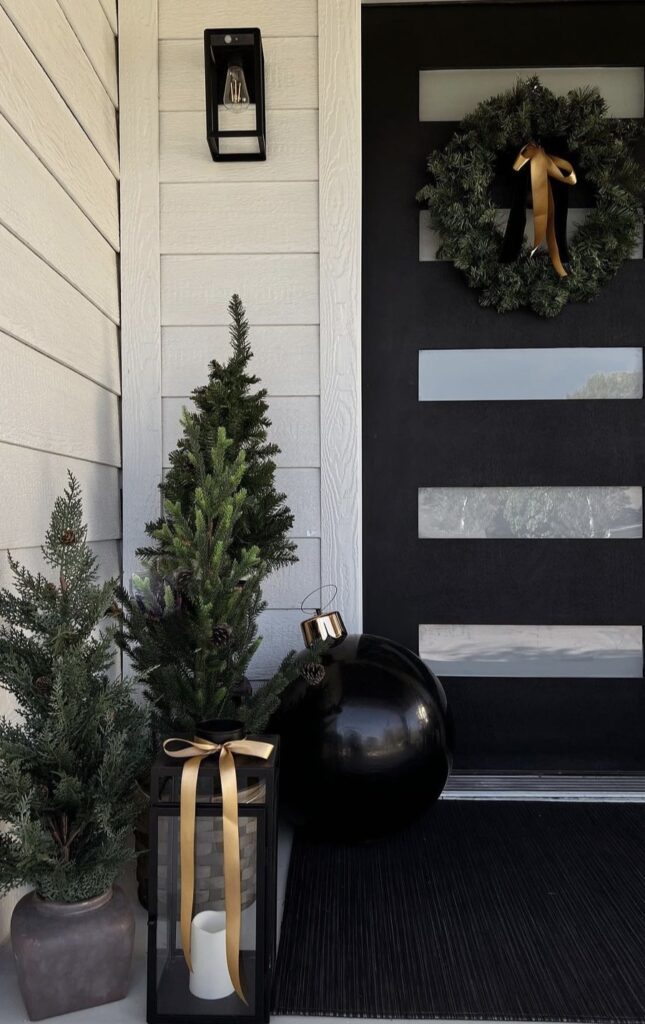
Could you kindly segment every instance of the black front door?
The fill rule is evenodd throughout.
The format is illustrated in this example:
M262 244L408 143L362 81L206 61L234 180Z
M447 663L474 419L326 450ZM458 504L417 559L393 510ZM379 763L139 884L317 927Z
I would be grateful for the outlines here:
M645 580L642 529L642 487L645 482L645 417L642 396L642 350L645 315L645 267L638 251L592 304L571 305L555 320L520 311L502 315L484 308L451 264L435 258L436 242L413 197L425 181L426 154L447 141L461 116L459 105L499 92L505 69L543 68L545 85L556 68L611 92L618 116L641 114L645 37L645 5L617 2L442 4L363 7L364 249L363 253L364 623L366 631L388 635L422 654L442 677L455 716L458 767L476 769L628 770L645 768L645 698L642 671L642 626L645 621Z

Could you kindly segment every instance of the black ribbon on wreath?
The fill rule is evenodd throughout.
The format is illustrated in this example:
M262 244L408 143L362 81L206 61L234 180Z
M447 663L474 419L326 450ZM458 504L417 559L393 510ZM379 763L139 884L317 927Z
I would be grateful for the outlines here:
M536 249L538 245L539 230L536 216L536 201L541 201L537 216L545 219L545 231L549 249L554 266L561 276L567 276L561 265L569 262L567 227L570 188L577 182L569 156L568 148L562 139L547 139L542 143L529 142L517 155L513 167L510 211L500 255L501 263L510 263L518 260L523 244L526 225L527 196L534 209ZM539 195L540 177L543 177L543 196ZM539 171L533 164L533 159L539 162Z

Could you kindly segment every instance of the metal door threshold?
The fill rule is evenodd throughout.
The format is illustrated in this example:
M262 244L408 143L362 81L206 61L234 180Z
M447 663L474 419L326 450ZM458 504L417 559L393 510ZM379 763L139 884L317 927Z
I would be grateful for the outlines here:
M496 774L491 772L473 773L456 771L451 774L444 791L443 799L464 800L529 800L645 803L645 773L618 773L592 775L546 772L527 773L513 772Z

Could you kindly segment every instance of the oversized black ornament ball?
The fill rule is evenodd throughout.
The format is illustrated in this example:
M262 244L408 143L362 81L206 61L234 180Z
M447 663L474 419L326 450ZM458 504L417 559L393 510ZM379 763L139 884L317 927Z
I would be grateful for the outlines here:
M325 677L313 686L305 673L288 688L271 728L281 735L281 802L291 820L317 833L351 840L373 838L393 830L413 819L440 796L452 765L452 725L443 688L435 675L413 652L385 638L364 634L341 637L321 654Z

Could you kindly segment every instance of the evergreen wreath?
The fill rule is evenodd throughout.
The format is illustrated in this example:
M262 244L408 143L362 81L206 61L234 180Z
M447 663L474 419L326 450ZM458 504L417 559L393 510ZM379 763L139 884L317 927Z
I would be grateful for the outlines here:
M534 76L517 82L514 88L480 103L462 122L445 149L430 154L427 165L431 180L416 196L430 209L432 225L442 237L438 256L453 261L456 268L464 272L470 287L481 289L480 304L504 313L527 305L540 316L558 316L568 301L585 302L594 299L601 287L615 275L624 260L631 256L642 217L642 194L645 187L645 174L633 155L633 143L642 131L641 121L608 118L606 104L595 86L572 90L565 96L556 96ZM575 233L565 253L567 277L558 277L547 251L538 250L531 257L531 248L524 240L517 258L504 262L504 236L497 225L497 211L490 192L499 170L509 170L517 153L531 141L560 156L569 155L582 184L592 191L595 204Z

